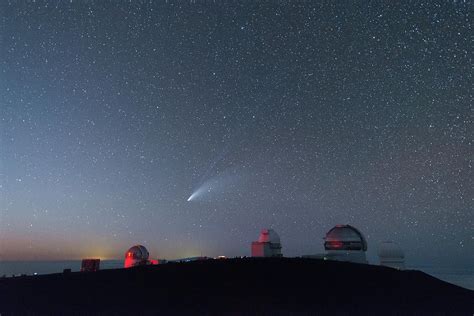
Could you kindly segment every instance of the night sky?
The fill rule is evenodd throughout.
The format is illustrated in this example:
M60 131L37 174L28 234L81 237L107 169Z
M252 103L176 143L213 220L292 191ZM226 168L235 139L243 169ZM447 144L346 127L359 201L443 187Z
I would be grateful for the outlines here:
M0 259L69 259L86 257L121 258L130 245L145 244L153 258L175 258L201 255L250 255L250 242L257 239L261 228L274 228L281 236L284 256L322 253L324 234L336 224L352 224L367 236L370 259L373 263L379 242L393 239L405 249L408 264L438 262L460 265L474 262L474 201L472 165L473 116L472 101L472 3L461 1L388 1L380 2L356 1L109 1L0 1L0 63L0 137Z

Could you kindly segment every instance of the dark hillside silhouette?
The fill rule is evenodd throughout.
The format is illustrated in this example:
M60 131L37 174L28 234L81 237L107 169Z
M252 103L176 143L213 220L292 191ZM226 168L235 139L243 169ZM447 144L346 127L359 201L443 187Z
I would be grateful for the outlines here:
M54 274L42 276L20 277L0 280L0 304L2 312L38 312L68 313L73 312L131 314L253 314L273 315L278 314L363 314L372 313L380 315L394 314L399 315L450 314L472 315L473 310L474 292L439 280L417 271L400 271L384 267L349 263L295 258L259 259L242 259L214 260L185 263L178 263L85 273Z

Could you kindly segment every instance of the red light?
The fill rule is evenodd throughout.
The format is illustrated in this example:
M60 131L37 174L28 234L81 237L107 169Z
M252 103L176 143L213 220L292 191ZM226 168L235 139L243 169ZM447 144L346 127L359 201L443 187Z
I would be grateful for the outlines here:
M333 241L330 243L331 247L336 248L341 248L343 247L343 243L340 241Z

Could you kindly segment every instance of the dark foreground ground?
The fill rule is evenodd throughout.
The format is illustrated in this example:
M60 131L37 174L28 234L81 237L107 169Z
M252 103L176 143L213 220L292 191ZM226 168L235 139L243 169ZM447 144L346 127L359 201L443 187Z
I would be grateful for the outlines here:
M175 263L126 269L108 270L92 273L74 273L0 279L0 315L19 314L67 314L84 315L88 314L173 315L181 314L220 315L311 315L315 314L374 315L474 315L474 292L443 282L419 271L402 271L376 266L306 259L252 259L211 260L187 263Z

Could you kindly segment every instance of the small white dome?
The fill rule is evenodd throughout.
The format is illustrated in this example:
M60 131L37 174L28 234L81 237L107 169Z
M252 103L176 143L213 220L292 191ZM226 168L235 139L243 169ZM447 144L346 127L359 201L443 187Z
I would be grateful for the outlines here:
M258 241L261 242L268 242L278 244L280 244L280 238L278 234L272 229L263 229L260 234Z
M136 260L148 260L149 256L149 252L148 251L144 246L140 245L135 245L128 250L125 255L125 258L130 258Z
M404 259L405 256L403 251L400 246L396 243L392 241L385 241L380 244L378 251L378 256L382 259L390 258L393 259Z

